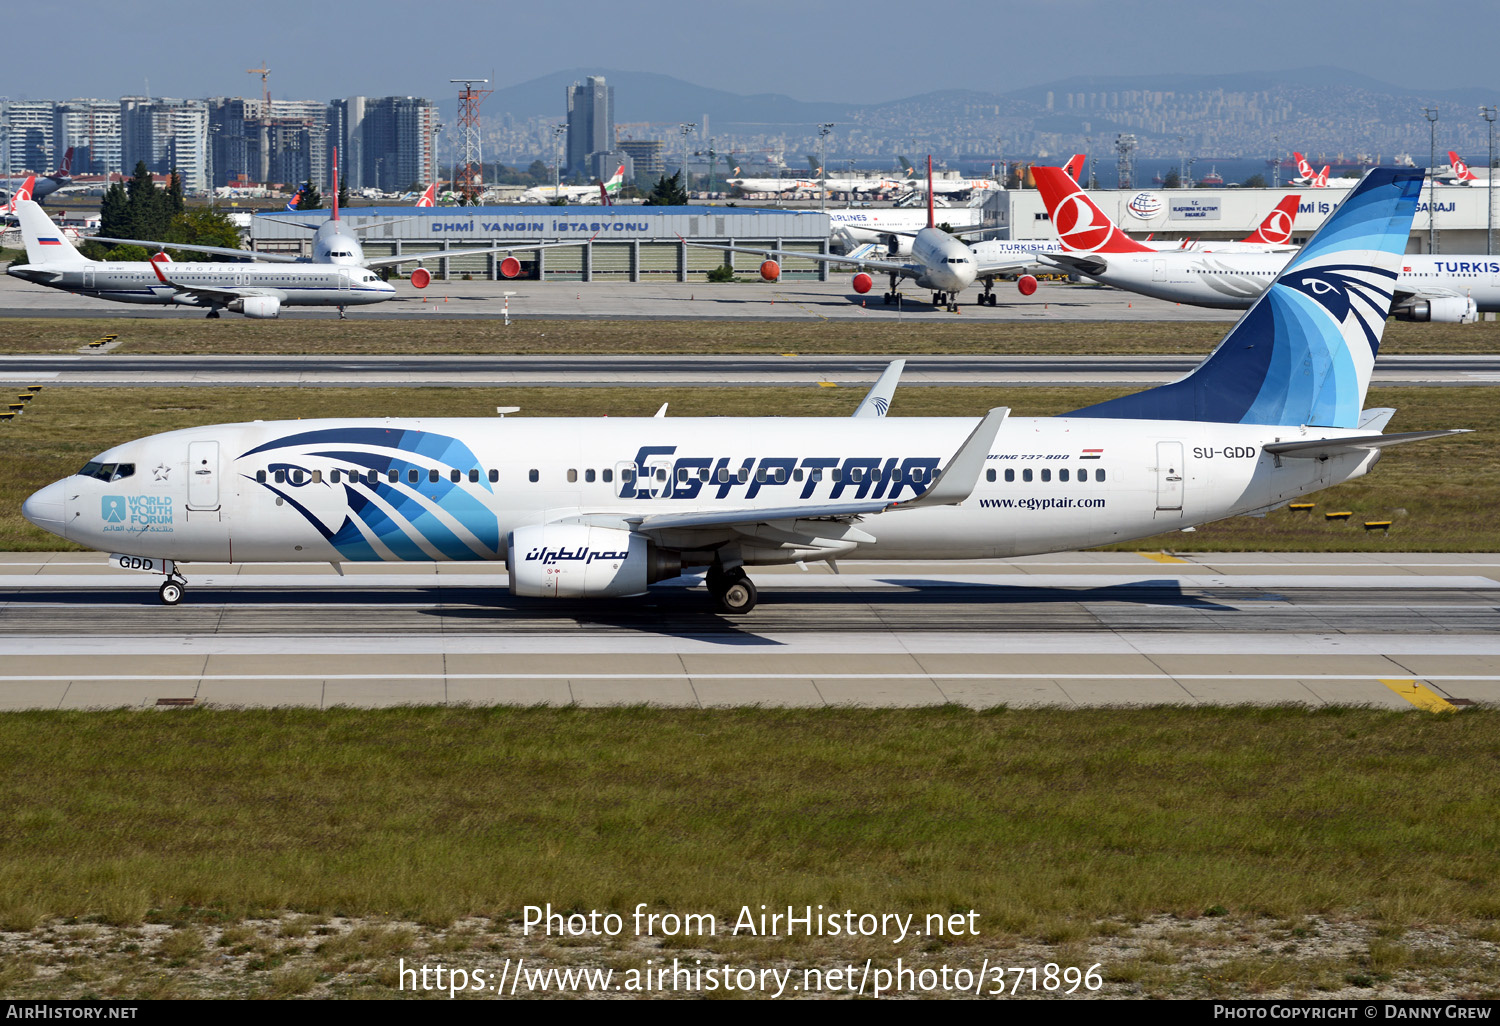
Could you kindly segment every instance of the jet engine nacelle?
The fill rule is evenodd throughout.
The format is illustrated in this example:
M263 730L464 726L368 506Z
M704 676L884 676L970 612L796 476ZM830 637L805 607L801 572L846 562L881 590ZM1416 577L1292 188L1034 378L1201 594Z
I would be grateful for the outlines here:
M1410 302L1399 307L1393 312L1397 319L1422 322L1457 323L1470 323L1477 320L1477 305L1472 297L1434 297L1426 299L1414 299Z
M418 267L412 272L410 280L413 287L420 289L425 289L431 282L431 273L426 269L422 267Z
M774 282L779 280L780 272L779 264L775 260L767 259L762 262L759 272L761 277L768 282Z
M273 296L251 296L231 301L227 307L231 312L240 313L250 318L261 319L273 319L279 317L280 300Z
M507 256L501 261L500 268L500 272L502 276L508 279L512 279L518 277L522 270L520 261L516 258L512 256Z
M1038 285L1037 277L1027 274L1019 277L1016 282L1018 291L1024 296L1031 296L1037 291Z
M552 524L520 528L510 535L507 552L510 592L518 597L581 598L627 597L645 593L649 583L681 574L680 557L675 553L663 553L643 535L615 528Z
M853 277L852 286L855 292L862 295L868 293L873 286L873 279L868 273L860 272Z

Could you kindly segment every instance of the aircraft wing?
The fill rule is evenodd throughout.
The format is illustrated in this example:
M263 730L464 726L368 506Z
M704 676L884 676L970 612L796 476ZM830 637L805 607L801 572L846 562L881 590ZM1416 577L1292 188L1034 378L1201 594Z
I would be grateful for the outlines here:
M190 244L184 244L147 240L118 239L99 236L91 236L92 241L120 244L136 245L160 251L168 248L226 256L266 262L307 262L302 258L284 254L262 253L246 250Z
M160 263L152 262L151 266L162 283L171 287L181 294L193 296L211 303L226 304L232 300L255 296L273 296L283 299L285 294L278 290L255 287L238 287L218 288L203 286L191 286L172 281L163 271Z
M1390 434L1375 434L1338 438L1268 443L1263 446L1264 450L1279 458L1300 458L1323 459L1420 441L1462 433L1470 433L1472 429L1444 429Z
M999 259L984 261L976 260L976 278L984 278L991 275L1022 271L1033 267L1044 262L1043 255L1039 250L1026 255L1018 254Z
M848 255L827 254L785 251L763 247L735 246L690 242L682 238L682 245L732 252L745 252L779 260L794 259L806 259L822 263L851 266L888 273L894 273L907 277L918 277L922 272L922 268L915 264L852 257Z
M364 261L364 267L371 268L425 261L442 257L518 251L534 251L569 246L577 246L593 240L587 239L531 244L515 244L487 247L469 247L384 257L368 258Z

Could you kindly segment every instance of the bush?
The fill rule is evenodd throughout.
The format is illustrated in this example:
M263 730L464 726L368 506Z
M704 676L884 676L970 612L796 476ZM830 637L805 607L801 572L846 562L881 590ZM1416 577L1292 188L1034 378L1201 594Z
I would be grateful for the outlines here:
M733 268L726 265L720 265L707 272L707 280L711 283L731 283L737 281Z

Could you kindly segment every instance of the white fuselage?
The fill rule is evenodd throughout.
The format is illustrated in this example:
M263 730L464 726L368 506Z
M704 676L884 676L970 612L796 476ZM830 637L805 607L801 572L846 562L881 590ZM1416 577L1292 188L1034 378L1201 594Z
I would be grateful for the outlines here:
M1099 254L1106 267L1088 275L1103 283L1164 300L1214 308L1247 309L1275 279L1294 254L1280 253L1213 253ZM1403 257L1403 268L1398 280L1398 290L1444 289L1472 297L1480 312L1500 311L1500 257L1410 254Z
M854 244L870 243L885 244L892 238L897 239L897 255L909 255L914 239L909 235L891 235L892 232L914 233L927 225L927 213L925 209L907 208L877 208L879 209L829 210L831 233L836 236L841 234ZM972 227L981 223L982 211L978 208L949 208L942 213L941 220L954 228Z
M293 562L503 560L510 531L579 517L606 524L653 515L913 498L927 487L976 425L970 418L514 419L312 420L231 424L175 431L119 445L90 461L93 476L64 477L26 500L26 519L75 542L108 552L181 561ZM1190 422L1076 418L1007 419L997 437L973 493L962 504L876 513L850 523L807 520L665 531L654 543L688 554L732 543L747 566L843 556L898 559L1009 557L1124 541L1271 507L1366 472L1376 454L1279 461L1260 447L1273 441L1354 435L1358 431Z
M911 275L919 287L952 294L960 293L975 281L978 267L974 253L967 244L938 228L922 228L912 241L911 255L916 273Z
M363 268L312 264L231 262L215 263L171 263L162 266L169 280L186 288L235 291L241 294L276 298L282 306L356 306L382 302L394 297L394 288ZM207 307L216 305L159 280L150 262L101 262L13 265L8 273L37 284L110 301L143 304Z

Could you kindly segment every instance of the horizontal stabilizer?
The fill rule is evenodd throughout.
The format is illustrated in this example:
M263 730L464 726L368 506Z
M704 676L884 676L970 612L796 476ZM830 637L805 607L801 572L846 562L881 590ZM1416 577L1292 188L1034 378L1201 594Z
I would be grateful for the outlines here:
M1322 459L1365 452L1370 450L1464 433L1470 433L1472 429L1445 429L1391 434L1376 434L1300 441L1268 443L1262 447L1265 451L1275 456L1286 458L1305 458Z

